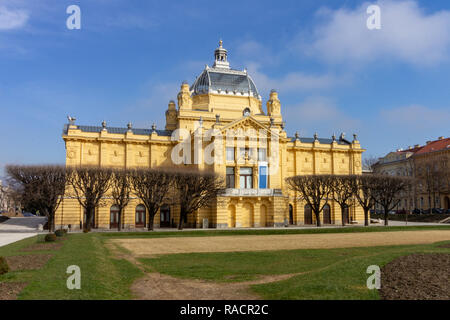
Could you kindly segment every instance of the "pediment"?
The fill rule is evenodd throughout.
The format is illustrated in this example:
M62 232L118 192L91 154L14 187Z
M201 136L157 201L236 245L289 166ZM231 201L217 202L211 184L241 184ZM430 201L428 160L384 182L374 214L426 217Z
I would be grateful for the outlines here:
M243 131L251 129L255 130L259 133L259 130L264 130L264 131L268 137L272 135L274 135L278 136L277 132L270 130L270 128L258 121L254 118L251 116L244 116L232 122L221 129L222 134L226 135L227 131L229 130L233 130L237 131L239 130L243 130Z

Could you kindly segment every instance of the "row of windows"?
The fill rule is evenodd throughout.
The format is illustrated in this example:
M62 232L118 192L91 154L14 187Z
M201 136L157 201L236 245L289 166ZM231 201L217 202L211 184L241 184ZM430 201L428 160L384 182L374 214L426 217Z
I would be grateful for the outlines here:
M241 167L239 171L239 188L244 189L249 189L253 188L253 174L254 176L253 168L249 167ZM235 188L236 184L235 183L235 167L226 167L226 188ZM267 178L267 166L259 166L259 184L258 188L263 189L267 188L268 183Z
M247 156L249 159L253 159L256 148L250 148L246 147L244 148L239 148L239 156L238 154L239 159L245 159ZM261 161L267 161L267 149L265 148L258 148L257 157L258 158L254 160ZM235 161L235 147L227 147L226 150L226 160L229 161Z

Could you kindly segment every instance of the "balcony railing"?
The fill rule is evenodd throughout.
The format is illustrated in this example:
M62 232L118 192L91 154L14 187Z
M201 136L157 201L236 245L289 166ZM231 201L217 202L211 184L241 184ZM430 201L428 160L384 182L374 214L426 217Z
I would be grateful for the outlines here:
M249 189L241 188L243 189L232 188L228 188L223 191L222 196L229 196L250 197L254 196L258 197L263 196L277 196L282 195L281 189Z

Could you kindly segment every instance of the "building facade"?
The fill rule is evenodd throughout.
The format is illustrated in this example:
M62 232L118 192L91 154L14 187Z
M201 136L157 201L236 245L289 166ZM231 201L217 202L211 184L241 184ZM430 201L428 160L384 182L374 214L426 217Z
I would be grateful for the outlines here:
M416 183L412 189L402 194L397 210L403 210L409 212L413 211L414 209L427 210L435 208L446 210L450 209L450 138L439 137L437 140L429 141L424 145L416 145L405 150L400 149L395 152L390 152L384 157L380 158L374 168L375 173L399 176L407 176L415 179Z
M207 219L209 227L220 228L249 227L262 227L313 224L314 218L310 209L286 186L285 177L301 174L362 174L361 155L363 151L355 134L350 142L343 134L324 139L315 134L313 138L302 137L297 134L290 138L285 131L278 92L272 90L264 108L262 99L253 80L246 70L235 70L230 68L227 51L221 43L214 53L214 63L212 67L206 66L190 87L184 81L177 96L177 103L170 100L166 113L166 124L164 129L158 129L154 126L142 129L134 128L130 122L125 128L108 127L105 121L101 126L85 126L76 124L72 117L64 127L63 136L66 147L66 166L93 165L112 167L170 167L183 166L213 171L223 176L227 187L213 206L201 209L189 218L188 224L193 227L200 226ZM56 225L69 225L73 228L80 226L83 220L83 210L75 199L65 198L56 214ZM134 197L125 210L123 224L125 228L144 227L148 218L145 208ZM109 228L116 225L116 213L114 203L96 209L95 218L95 228ZM179 208L167 204L155 218L155 227L170 227L178 220ZM339 207L331 202L324 212L323 223L340 223L341 216ZM363 214L361 208L351 208L348 221L363 221Z

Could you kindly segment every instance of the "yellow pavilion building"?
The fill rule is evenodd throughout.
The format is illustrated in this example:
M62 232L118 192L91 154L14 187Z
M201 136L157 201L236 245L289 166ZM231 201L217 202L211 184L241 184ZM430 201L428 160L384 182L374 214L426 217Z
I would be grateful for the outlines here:
M125 128L108 127L105 121L101 126L87 126L75 124L75 119L69 117L69 123L64 126L63 137L66 148L66 166L95 165L110 167L166 167L183 166L213 171L223 176L227 187L212 206L203 208L188 218L187 225L192 227L228 228L251 227L276 227L294 225L306 225L315 223L315 218L310 209L288 188L284 178L301 174L362 174L361 155L363 151L355 134L350 142L342 133L339 137L319 138L316 133L312 139L296 135L290 138L285 131L278 92L272 90L264 108L262 99L253 80L246 70L235 70L230 68L227 52L221 41L214 53L215 60L212 67L207 66L190 86L183 81L176 103L170 100L166 114L166 124L164 130L159 130L154 125L150 128L134 128L130 122ZM61 225L75 229L81 227L84 219L84 212L76 199L66 197L58 209L55 219L56 227ZM134 196L125 210L122 224L125 229L144 228L148 219L145 207ZM93 228L117 228L118 212L113 202L96 209ZM155 217L155 227L174 227L178 220L179 210L176 205L166 204ZM339 206L331 201L321 214L323 224L341 224L341 214ZM345 219L347 223L363 222L363 211L358 207L351 207Z

